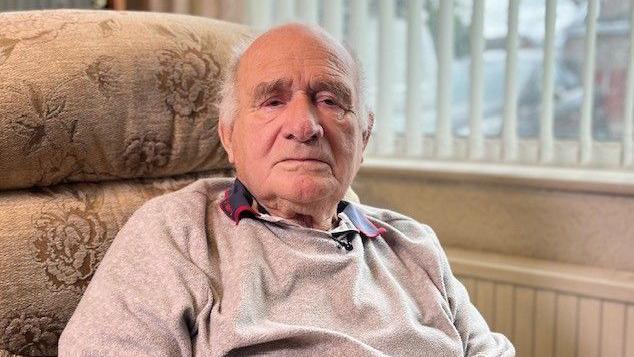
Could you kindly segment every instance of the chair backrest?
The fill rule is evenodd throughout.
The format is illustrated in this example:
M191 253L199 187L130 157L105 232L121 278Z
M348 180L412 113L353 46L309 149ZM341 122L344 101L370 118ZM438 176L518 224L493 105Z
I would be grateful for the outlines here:
M149 13L65 10L0 13L0 355L56 355L59 336L110 243L127 218L147 199L177 189L202 176L231 174L230 168L216 134L218 86L234 46L251 35L243 26L192 16Z

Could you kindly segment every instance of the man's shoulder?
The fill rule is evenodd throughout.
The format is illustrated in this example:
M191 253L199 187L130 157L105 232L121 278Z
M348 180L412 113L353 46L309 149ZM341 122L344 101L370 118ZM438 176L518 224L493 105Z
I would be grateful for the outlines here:
M365 204L353 203L360 210L377 226L385 228L388 233L392 230L397 231L410 238L424 238L428 237L432 239L437 240L436 236L432 228L428 225L404 214L388 209L370 206Z
M199 179L175 191L163 194L146 201L137 211L137 213L163 213L169 216L170 215L184 210L187 211L204 209L209 203L217 200L221 193L225 191L233 183L233 178L217 177Z
M130 249L130 244L141 246L149 244L153 245L169 242L166 246L174 246L185 247L191 243L194 237L199 237L202 241L206 236L206 230L208 208L231 183L231 179L225 178L205 178L196 181L178 190L152 198L146 202L132 214L118 233L113 246L123 245L126 249Z
M395 221L406 220L411 221L415 221L414 219L398 212L388 209L372 206L365 204L354 202L352 203L362 211L368 216L382 221L388 223Z
M161 232L174 232L189 228L195 230L204 229L206 222L206 216L209 211L208 207L220 198L222 193L230 186L232 179L228 178L204 178L196 181L178 190L155 197L147 201L136 210L127 220L121 231L148 232L157 228Z

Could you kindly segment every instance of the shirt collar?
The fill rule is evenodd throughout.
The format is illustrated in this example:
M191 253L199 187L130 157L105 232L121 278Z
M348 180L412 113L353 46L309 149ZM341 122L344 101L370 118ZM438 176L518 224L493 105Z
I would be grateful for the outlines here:
M236 178L232 186L225 191L223 199L220 206L227 216L234 221L236 226L243 217L257 217L262 213L267 213L265 209L255 201L252 195L240 180ZM374 225L353 203L341 200L337 207L337 213L344 213L358 230L365 236L369 238L374 238L386 232L385 229Z

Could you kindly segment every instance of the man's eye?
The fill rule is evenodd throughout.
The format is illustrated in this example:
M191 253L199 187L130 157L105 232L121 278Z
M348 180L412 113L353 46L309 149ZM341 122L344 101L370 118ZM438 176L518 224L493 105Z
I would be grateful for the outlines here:
M322 103L328 106L339 106L339 104L336 100L332 98L327 97L325 98L320 98L318 101L318 103Z
M273 98L264 102L263 105L265 107L277 107L283 105L283 101L277 98Z

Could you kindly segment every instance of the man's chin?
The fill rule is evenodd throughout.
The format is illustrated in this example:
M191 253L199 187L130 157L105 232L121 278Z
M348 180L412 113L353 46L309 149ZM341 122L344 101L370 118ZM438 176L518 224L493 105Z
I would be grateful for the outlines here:
M327 178L323 177L307 176L292 177L296 175L290 175L290 177L285 181L283 190L288 199L297 203L312 204L333 199L333 197L339 189L337 181L331 177Z

